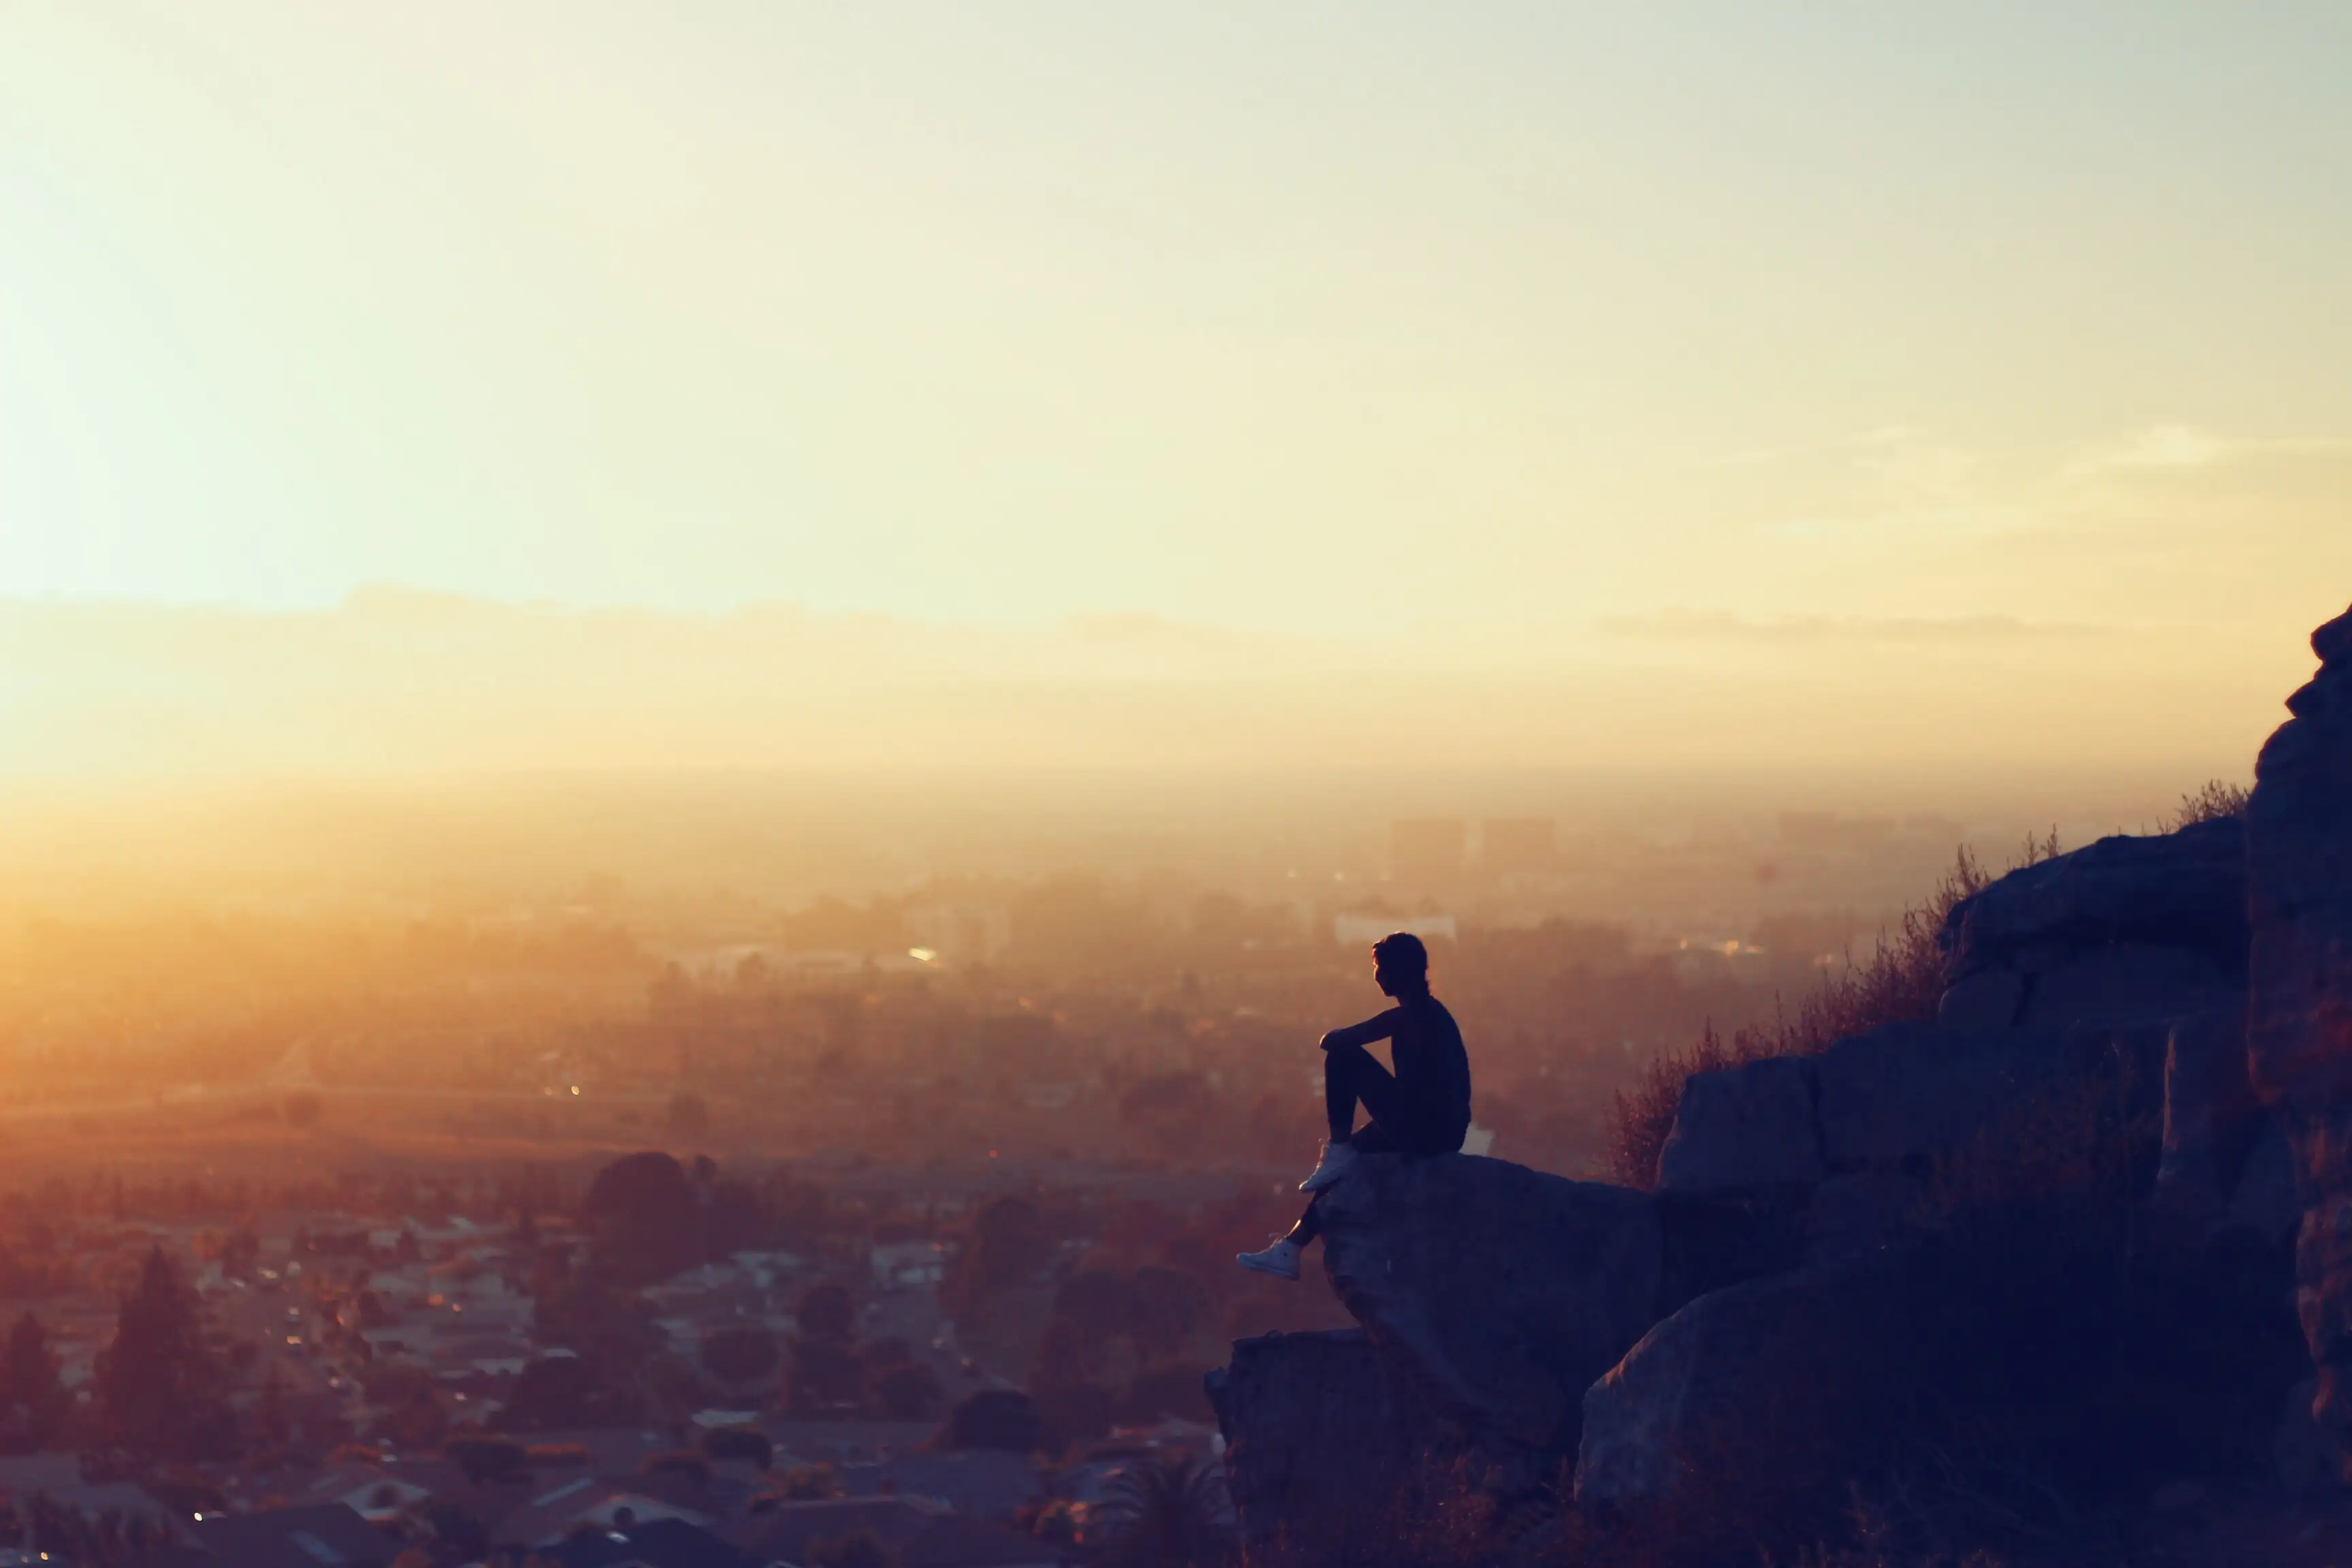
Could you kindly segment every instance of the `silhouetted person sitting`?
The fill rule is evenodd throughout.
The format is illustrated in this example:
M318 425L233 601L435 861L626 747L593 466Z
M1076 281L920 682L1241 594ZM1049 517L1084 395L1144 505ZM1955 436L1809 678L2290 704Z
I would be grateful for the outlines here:
M1376 984L1396 1005L1371 1019L1322 1037L1329 1134L1319 1163L1299 1189L1315 1194L1292 1231L1263 1251L1237 1255L1244 1268L1289 1279L1297 1279L1302 1248L1321 1231L1320 1194L1345 1177L1362 1154L1379 1152L1426 1155L1458 1152L1471 1124L1471 1077L1461 1034L1450 1013L1430 993L1426 948L1415 935L1397 932L1382 939L1373 948ZM1390 1040L1393 1075L1365 1047L1381 1039ZM1353 1127L1359 1103L1370 1119L1360 1131Z

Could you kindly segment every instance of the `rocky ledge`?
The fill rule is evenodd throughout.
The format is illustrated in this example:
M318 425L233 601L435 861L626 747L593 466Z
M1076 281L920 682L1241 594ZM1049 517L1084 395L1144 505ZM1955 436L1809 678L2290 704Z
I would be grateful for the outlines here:
M2111 838L2004 877L1955 910L1941 936L1948 983L1936 1016L1839 1040L1822 1054L1693 1076L1648 1193L1559 1178L1494 1160L1371 1158L1330 1196L1324 1265L1360 1331L1243 1342L1212 1383L1235 1500L1252 1544L1304 1563L1365 1561L1439 1478L1491 1503L1483 1518L1572 1507L1588 1528L1672 1516L1701 1561L1823 1515L1856 1482L1942 1464L1989 1431L2045 1482L2088 1489L2239 1469L2352 1430L2352 616L2315 636L2323 668L2263 752L2250 811L2165 835ZM2320 1427L2308 1420L2313 1361Z

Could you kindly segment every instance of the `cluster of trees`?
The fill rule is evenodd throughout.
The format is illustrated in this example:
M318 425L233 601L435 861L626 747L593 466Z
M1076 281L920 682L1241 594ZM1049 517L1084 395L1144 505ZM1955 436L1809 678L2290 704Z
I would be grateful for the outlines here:
M966 1334L988 1332L1004 1300L1014 1290L1035 1283L1055 1255L1056 1240L1036 1205L1022 1197L1000 1197L982 1206L973 1217L963 1247L950 1266L939 1291L941 1309Z
M665 1152L647 1152L624 1156L600 1170L590 1185L582 1211L595 1235L594 1266L606 1279L630 1287L654 1283L707 1261L724 1259L739 1250L805 1249L816 1240L825 1217L826 1199L823 1190L795 1183L780 1173L757 1184L726 1177L707 1156L685 1165Z
M59 1361L39 1320L29 1310L17 1317L0 1352L0 1450L26 1453L77 1437L93 1447L152 1459L187 1460L236 1452L244 1436L226 1401L230 1364L205 1343L198 1300L161 1247L150 1251L141 1267L136 1284L122 1300L115 1336L96 1358L90 1430L74 1431L75 1403L60 1380ZM273 1418L271 1392L266 1388L256 1425L265 1439ZM275 1421L284 1424L283 1388L275 1398Z
M1211 1414L1202 1387L1206 1366L1184 1354L1212 1305L1210 1293L1192 1273L1150 1264L1128 1273L1100 1268L1084 1269L1060 1285L1028 1384L1052 1447L1102 1436L1116 1423L1149 1421L1165 1415L1206 1420Z
M71 1409L71 1399L60 1382L58 1360L49 1346L46 1330L29 1310L21 1315L9 1333L5 1352L0 1353L0 1446L15 1452L30 1452L47 1447L62 1430Z
M239 1433L226 1399L229 1370L205 1344L199 1300L161 1247L150 1250L135 1289L122 1302L114 1338L98 1355L93 1378L103 1434L111 1444L136 1454L187 1461L236 1451Z
M750 1324L723 1328L706 1334L698 1350L703 1368L735 1392L766 1393L782 1367L783 1404L793 1415L804 1416L870 1415L898 1420L928 1420L940 1415L945 1394L937 1373L914 1359L908 1342L899 1337L861 1342L856 1335L855 1302L844 1287L829 1283L810 1287L798 1297L794 1315L799 1331L788 1346L764 1326Z
M847 1291L836 1284L814 1286L800 1296L795 1309L796 1333L785 1383L785 1403L793 1414L803 1415L879 1415L900 1420L926 1420L940 1414L944 1392L935 1372L913 1360L907 1341L893 1338L861 1344L856 1338L855 1304Z
M1084 1435L1108 1419L1145 1420L1156 1414L1205 1415L1196 1373L1223 1342L1242 1335L1335 1327L1349 1321L1317 1273L1301 1285L1277 1284L1233 1267L1234 1254L1259 1247L1296 1219L1297 1200L1253 1186L1224 1202L1189 1215L1148 1203L1087 1203L1066 1192L997 1198L977 1211L940 1290L940 1303L968 1346L1028 1365L1032 1392L1056 1412L1057 1429ZM1061 1273L1062 1241L1084 1245L1087 1262L1066 1279ZM1043 1314L1049 1317L1042 1342L1023 1334Z
M59 1360L39 1319L29 1310L18 1316L0 1351L0 1451L26 1452L72 1445L107 1465L110 1455L143 1462L193 1461L244 1453L283 1454L298 1437L284 1384L272 1367L248 1417L240 1421L227 1402L234 1375L252 1363L256 1347L239 1341L218 1346L206 1342L199 1298L171 1258L155 1247L145 1256L121 1302L115 1333L95 1359L90 1405L80 1411L61 1380ZM420 1425L420 1410L438 1415L427 1378L415 1374L426 1386L408 1401L394 1400L398 1430L415 1445L437 1440L446 1421Z
M622 1157L597 1173L583 1207L593 1238L583 1257L558 1245L541 1247L531 1276L535 1335L548 1352L526 1368L508 1402L508 1418L522 1429L636 1420L648 1409L774 1395L797 1415L879 1415L910 1421L940 1415L944 1394L935 1372L916 1361L903 1339L858 1340L855 1300L841 1285L821 1283L803 1291L793 1305L798 1331L787 1342L756 1321L708 1333L690 1362L671 1353L641 1290L690 1268L747 1249L817 1249L828 1217L824 1192L779 1176L753 1184L727 1177L707 1158L684 1164L664 1152L649 1152Z

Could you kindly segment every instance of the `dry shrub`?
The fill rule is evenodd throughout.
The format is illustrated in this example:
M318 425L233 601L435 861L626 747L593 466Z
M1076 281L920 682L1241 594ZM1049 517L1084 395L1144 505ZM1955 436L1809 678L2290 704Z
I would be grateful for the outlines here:
M2171 831L2210 821L2243 816L2250 798L2250 791L2246 786L2219 779L2211 779L2194 793L2183 795L2179 807L2169 823Z
M1728 1044L1709 1023L1697 1041L1686 1047L1664 1051L1653 1058L1631 1085L1616 1091L1605 1163L1610 1177L1621 1184L1645 1190L1655 1184L1659 1154L1675 1117L1684 1085L1695 1074L1720 1069L1755 1058L1733 1055L1736 1047L1751 1040L1751 1031L1742 1031Z
M1957 851L1954 864L1925 902L1906 910L1893 930L1880 931L1872 955L1824 978L1791 1016L1783 1014L1769 1024L1739 1029L1727 1041L1709 1025L1692 1047L1661 1053L1629 1088L1617 1092L1606 1166L1613 1181L1645 1189L1655 1183L1658 1155L1675 1120L1684 1084L1691 1075L1770 1058L1817 1054L1837 1041L1890 1024L1933 1019L1945 985L1948 962L1937 938L1954 906L1987 887L1991 879L1965 845ZM2058 853L2054 831L2048 838L2028 838L2019 866L2036 864Z

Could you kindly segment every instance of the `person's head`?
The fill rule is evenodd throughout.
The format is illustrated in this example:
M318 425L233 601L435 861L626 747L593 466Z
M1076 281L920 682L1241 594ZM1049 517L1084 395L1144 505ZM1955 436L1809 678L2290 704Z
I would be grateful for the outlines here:
M1376 942L1372 950L1376 966L1375 980L1383 994L1395 998L1428 991L1428 952L1420 938L1408 932L1396 932Z

